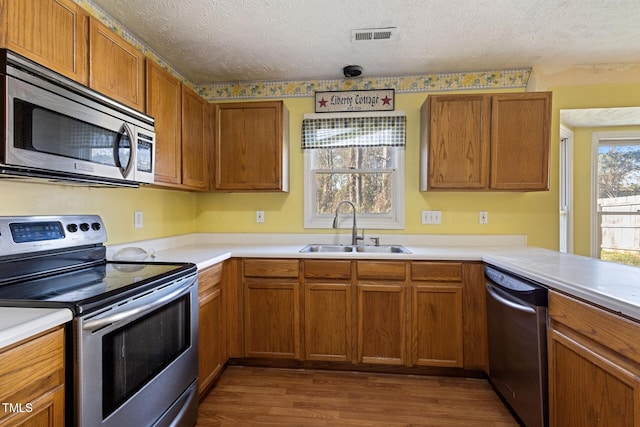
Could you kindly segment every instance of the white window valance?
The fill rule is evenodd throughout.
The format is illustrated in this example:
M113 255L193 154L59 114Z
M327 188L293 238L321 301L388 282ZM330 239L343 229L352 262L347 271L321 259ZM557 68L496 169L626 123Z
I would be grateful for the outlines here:
M385 112L381 113L374 113L320 114L305 114L302 124L302 149L331 148L377 146L405 147L406 135L406 115L402 112Z

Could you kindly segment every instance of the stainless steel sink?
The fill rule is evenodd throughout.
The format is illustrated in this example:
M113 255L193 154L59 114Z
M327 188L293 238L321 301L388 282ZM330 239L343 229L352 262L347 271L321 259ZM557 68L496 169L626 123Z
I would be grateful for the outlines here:
M371 253L391 253L389 254L397 253L406 254L411 253L409 250L402 246L398 245L382 245L378 246L359 246L355 247L356 252Z
M334 253L339 252L337 253L346 252L353 252L353 246L338 245L330 244L311 244L304 247L300 252L303 253L317 253L315 252L329 253L333 252Z
M404 247L399 245L361 246L338 245L334 244L311 244L304 247L300 252L303 253L348 253L352 252L367 253L407 254L411 252Z

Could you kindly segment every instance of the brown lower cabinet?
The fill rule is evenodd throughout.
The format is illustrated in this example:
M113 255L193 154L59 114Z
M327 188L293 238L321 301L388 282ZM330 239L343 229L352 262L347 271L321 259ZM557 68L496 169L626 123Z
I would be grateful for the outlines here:
M277 259L232 260L234 278L241 283L236 293L243 301L228 319L232 357L285 359L289 360L408 366L445 367L486 370L486 345L475 341L486 341L486 312L483 308L484 285L481 263L361 260Z
M407 361L406 339L407 334L406 317L406 263L402 262L376 261L358 261L356 265L357 291L357 299L358 363L364 363L398 365L405 365Z
M354 322L353 314L354 287L351 283L351 261L309 260L304 260L304 355L306 360L350 362L354 360L353 339L355 335L353 326Z
M199 355L198 370L198 393L202 397L220 373L227 360L225 316L223 294L223 285L222 278L223 264L219 263L198 273L198 281L199 313L198 322L198 351Z
M640 426L640 324L604 310L552 291L549 295L549 309L550 327L548 333L549 371L549 410L550 426L617 426Z
M65 419L64 348L64 330L61 326L29 339L0 351L0 401L4 405L0 411L0 426L42 426L63 427Z
M463 367L463 297L462 262L427 262L417 261L412 263L412 335L412 361L414 365L451 367Z
M245 357L300 359L300 286L298 282L299 270L297 260L275 260L245 259L244 264L244 353Z

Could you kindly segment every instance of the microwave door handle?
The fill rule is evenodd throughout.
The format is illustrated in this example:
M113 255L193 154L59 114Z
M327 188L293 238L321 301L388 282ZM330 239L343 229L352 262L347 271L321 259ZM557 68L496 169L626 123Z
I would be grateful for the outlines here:
M124 125L123 125L120 132L118 132L117 140L114 146L114 158L116 167L120 169L122 174L124 178L128 177L134 164L134 142L133 135L129 135L128 128ZM120 160L120 150L123 138L124 135L128 135L130 150L129 160L127 165L123 167L123 166Z

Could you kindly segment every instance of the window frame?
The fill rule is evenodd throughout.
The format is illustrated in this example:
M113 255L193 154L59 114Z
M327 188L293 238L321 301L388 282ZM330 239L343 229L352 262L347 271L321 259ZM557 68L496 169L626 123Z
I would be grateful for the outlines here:
M404 203L405 157L406 147L392 147L394 154L395 169L381 169L377 171L391 171L392 183L391 193L392 201L391 213L385 216L370 214L357 213L357 224L359 229L404 229ZM327 169L314 169L315 163L315 153L322 148L304 149L304 228L332 228L334 214L328 215L316 214L316 173L325 173ZM352 226L351 216L346 207L341 213L339 224L339 228L347 228ZM374 171L374 169L366 169L361 172ZM345 172L343 168L334 171ZM358 172L353 169L346 172Z
M573 153L574 135L573 131L569 128L561 124L560 127L560 162L559 175L560 179L559 204L559 252L574 253L574 235L573 178L573 167L574 157Z
M636 131L605 131L601 132L595 132L592 134L591 147L591 180L590 221L590 257L599 259L601 254L601 234L600 213L598 207L598 171L599 161L598 154L600 145L628 145L640 141L640 132Z

